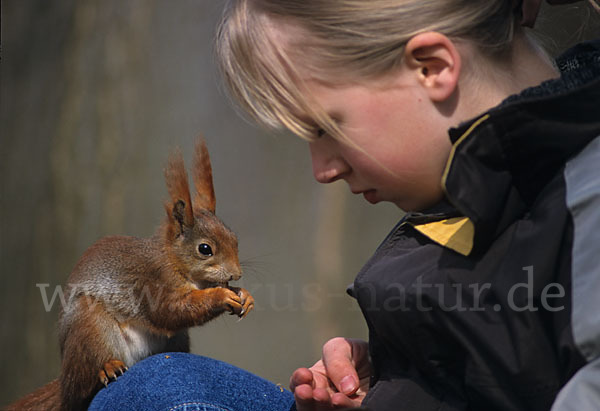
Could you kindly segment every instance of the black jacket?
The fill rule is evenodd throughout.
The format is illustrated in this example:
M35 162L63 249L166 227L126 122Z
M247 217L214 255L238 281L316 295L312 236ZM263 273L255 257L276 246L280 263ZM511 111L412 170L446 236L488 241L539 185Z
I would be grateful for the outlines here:
M424 213L409 213L392 231L358 275L349 293L356 297L368 324L373 376L369 393L363 404L375 411L390 410L548 410L552 408L586 410L583 400L600 410L600 213L600 41L580 45L558 60L561 77L512 97L484 115L449 132L454 145L443 181L447 200Z

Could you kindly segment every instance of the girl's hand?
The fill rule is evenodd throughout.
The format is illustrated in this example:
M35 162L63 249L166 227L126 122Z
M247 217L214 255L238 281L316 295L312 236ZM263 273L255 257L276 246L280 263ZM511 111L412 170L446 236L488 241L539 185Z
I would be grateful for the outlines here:
M522 9L522 18L521 25L528 27L533 27L537 17L542 1L543 0L523 0ZM546 0L550 4L562 4L573 3L581 0Z
M364 341L338 337L328 341L323 347L323 357L310 368L299 368L293 374L290 380L290 388L294 395L298 411L318 411L360 406L368 390L370 373L370 365L368 355L368 343Z

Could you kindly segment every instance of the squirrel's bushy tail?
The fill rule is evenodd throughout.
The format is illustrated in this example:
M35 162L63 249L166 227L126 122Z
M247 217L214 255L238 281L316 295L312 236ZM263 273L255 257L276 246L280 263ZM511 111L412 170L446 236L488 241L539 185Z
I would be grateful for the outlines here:
M35 411L44 410L53 411L62 409L61 402L61 391L59 381L60 380L56 379L11 404L2 409L9 411Z

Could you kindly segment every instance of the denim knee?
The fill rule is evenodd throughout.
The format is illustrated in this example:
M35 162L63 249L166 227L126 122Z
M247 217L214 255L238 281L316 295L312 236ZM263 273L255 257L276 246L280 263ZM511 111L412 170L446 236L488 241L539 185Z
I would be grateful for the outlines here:
M152 356L136 364L122 376L97 394L90 407L89 411L124 409L194 411L214 411L288 411L293 403L293 395L279 386L246 371L221 361L185 353L166 353Z

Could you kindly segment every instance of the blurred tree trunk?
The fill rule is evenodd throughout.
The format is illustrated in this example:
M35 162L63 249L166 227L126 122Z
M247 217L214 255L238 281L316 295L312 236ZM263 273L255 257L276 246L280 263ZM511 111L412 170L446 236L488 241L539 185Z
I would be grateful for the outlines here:
M61 1L2 1L3 46L1 122L2 126L1 177L2 188L1 241L0 245L3 285L0 289L2 328L2 369L11 377L4 379L0 404L10 400L5 396L23 393L57 376L59 363L59 352L55 329L58 312L58 299L50 312L46 311L36 282L50 284L45 290L50 300L57 285L63 284L83 247L92 243L100 227L108 232L118 233L123 231L125 187L135 180L135 176L121 173L121 164L144 160L144 134L132 135L128 127L142 117L137 101L146 99L141 65L147 62L142 54L154 1L128 1L65 0Z

